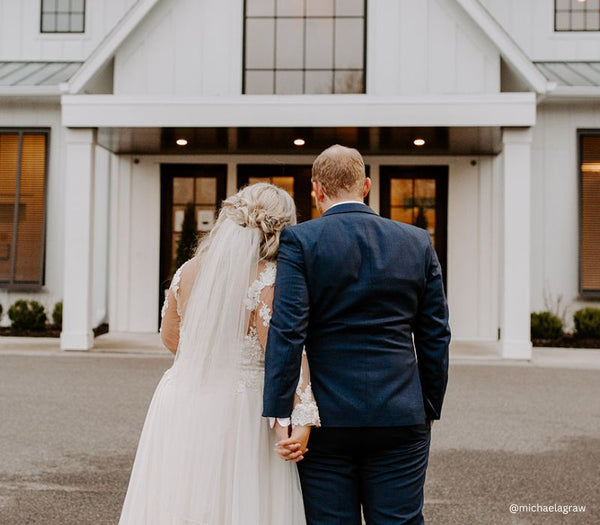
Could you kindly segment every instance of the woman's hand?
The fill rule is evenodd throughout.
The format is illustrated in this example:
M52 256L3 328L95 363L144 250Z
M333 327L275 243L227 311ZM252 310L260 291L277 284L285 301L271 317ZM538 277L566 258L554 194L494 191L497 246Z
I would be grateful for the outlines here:
M307 446L309 439L312 426L297 426L293 428L290 438L279 441L276 445L277 451L281 458L287 461L291 461L298 462L304 459L304 455L308 452Z

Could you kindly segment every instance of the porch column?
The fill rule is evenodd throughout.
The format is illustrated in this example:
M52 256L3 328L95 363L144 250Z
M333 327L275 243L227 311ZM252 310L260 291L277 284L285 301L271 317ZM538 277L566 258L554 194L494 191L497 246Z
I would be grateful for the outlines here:
M530 128L504 128L503 133L503 157L502 178L503 200L501 217L502 247L500 301L501 320L500 345L502 358L531 359L532 347L530 337L530 217L531 149L532 133Z
M96 129L77 129L67 128L66 135L65 200L65 234L63 306L63 329L61 335L61 350L90 350L93 346L92 316L93 304L93 277L92 270L93 256L94 176L96 136Z

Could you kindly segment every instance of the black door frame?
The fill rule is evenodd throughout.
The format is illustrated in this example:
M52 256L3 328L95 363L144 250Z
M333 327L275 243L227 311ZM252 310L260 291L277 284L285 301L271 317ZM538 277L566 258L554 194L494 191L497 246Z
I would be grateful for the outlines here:
M380 165L380 215L390 219L390 180L395 179L436 179L436 219L435 230L436 244L435 248L442 270L444 284L446 288L447 278L447 238L448 216L448 177L449 167L445 165L392 165L388 166Z
M227 171L227 164L161 164L160 170L161 174L160 232L159 292L159 325L160 323L160 312L164 299L164 290L169 287L172 276L172 259L171 255L172 243L173 219L173 182L176 177L203 178L217 178L217 212L221 203L226 197Z

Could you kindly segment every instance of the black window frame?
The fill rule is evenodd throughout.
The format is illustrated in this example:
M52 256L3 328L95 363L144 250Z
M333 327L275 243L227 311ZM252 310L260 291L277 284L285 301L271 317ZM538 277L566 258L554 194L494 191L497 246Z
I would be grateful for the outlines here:
M367 36L368 0L362 0L364 4L363 17L363 60L362 69L346 69L333 67L329 69L325 69L305 68L306 58L305 44L303 47L303 68L299 69L295 69L277 68L275 63L273 68L264 69L256 68L251 68L250 71L273 71L273 90L272 95L284 95L276 92L276 71L301 71L303 74L303 88L302 93L295 94L309 95L314 94L305 92L306 83L304 74L308 71L331 71L333 76L331 93L320 93L323 94L334 94L338 95L349 94L367 94ZM362 91L358 92L344 93L335 93L335 71L362 71ZM243 0L242 35L242 95L253 95L253 93L246 93L246 40L247 0ZM360 18L356 16L352 17L346 16L336 16L335 11L335 0L334 1L334 13L332 17L306 17L306 11L303 17L290 17L286 16L278 17L276 12L277 0L275 0L275 15L271 17L249 17L252 18L272 18L276 20L279 18L302 18L305 20L308 18L332 18L335 20L338 18ZM304 40L306 37L306 25L304 33ZM333 51L335 57L335 44L334 42ZM274 41L274 52L275 54L276 43ZM306 0L304 0L304 5L306 8Z
M15 198L14 204L13 231L11 242L11 268L8 281L4 280L0 280L0 289L8 291L39 291L45 286L46 262L47 223L48 207L48 179L50 152L50 128L0 128L0 134L17 134L19 138L17 165L17 174ZM44 210L42 224L42 244L40 252L40 279L36 282L15 282L16 266L16 248L18 241L19 196L21 175L22 159L22 152L23 136L27 134L45 135L44 192Z
M578 192L578 208L577 212L578 216L578 288L579 296L585 300L600 300L600 289L594 290L584 289L583 284L583 197L583 172L582 168L583 160L583 143L584 137L595 136L600 136L600 129L577 129L577 146L578 150L577 154Z
M74 11L72 7L72 0L69 0L69 11L45 10L44 7L45 0L40 0L40 22L39 29L41 34L84 34L86 30L86 23L87 1L83 0L83 11ZM71 27L71 15L75 15L83 14L83 23L82 30L73 30L69 29L68 31L57 30L44 30L43 25L43 17L47 14L52 14L56 15L61 14L69 14L69 27Z
M588 5L584 5L584 9L579 10L584 13L584 17L588 12L596 12L599 20L599 29L572 29L572 15L575 10L571 8L567 9L559 9L558 6L557 0L554 0L554 27L553 25L554 32L561 33L576 33L583 32L587 33L600 32L600 7L592 9L588 9ZM569 13L570 16L569 21L569 29L557 29L557 13Z

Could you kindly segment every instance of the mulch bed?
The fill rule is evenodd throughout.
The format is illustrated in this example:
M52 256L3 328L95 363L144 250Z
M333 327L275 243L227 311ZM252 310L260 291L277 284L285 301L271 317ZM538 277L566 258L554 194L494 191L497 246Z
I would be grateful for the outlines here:
M48 325L45 330L41 331L23 330L18 330L11 327L0 327L0 336L31 337L47 337L60 338L61 329L53 325ZM93 330L95 337L108 333L109 329L108 324L105 323L100 325Z
M60 329L55 328L54 326L51 326L42 331L22 330L14 329L11 327L0 327L0 336L32 337L60 337Z
M533 345L539 347L551 347L574 348L583 348L600 349L600 339L588 339L575 337L572 335L564 335L562 338L548 340L546 339L535 339L532 341Z

